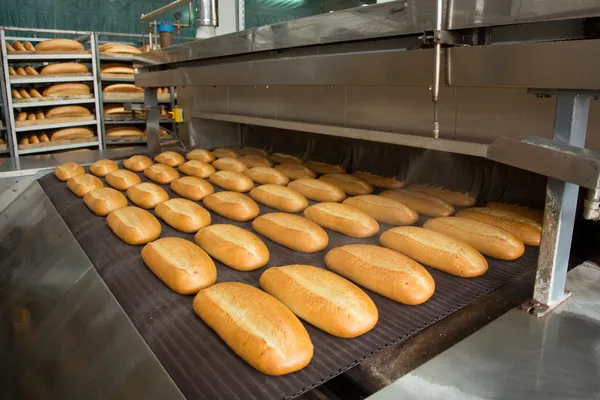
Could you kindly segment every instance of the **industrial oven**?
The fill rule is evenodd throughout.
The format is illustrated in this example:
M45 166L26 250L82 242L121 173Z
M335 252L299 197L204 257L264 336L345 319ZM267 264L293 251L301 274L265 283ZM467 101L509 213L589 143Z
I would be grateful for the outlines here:
M433 270L437 294L420 307L403 306L369 292L378 307L381 319L374 330L356 339L338 339L308 326L315 348L315 357L306 369L284 377L263 376L239 359L191 311L191 298L172 293L143 266L138 247L125 245L53 176L32 175L1 195L0 266L2 291L6 295L4 347L10 350L3 377L13 394L27 397L170 398L250 399L352 397L339 386L359 388L361 395L370 395L518 304L533 318L544 317L571 295L564 290L568 267L596 257L593 241L600 212L600 112L598 100L600 60L600 1L548 1L411 0L396 1L267 26L159 50L135 57L145 66L136 73L136 85L144 87L149 155L161 152L155 87L175 86L186 123L181 128L182 149L249 146L342 166L349 171L367 171L409 183L422 183L470 194L480 204L493 200L544 209L541 247L529 247L518 261L489 260L489 272L480 278L460 279ZM272 255L269 265L308 264L324 267L322 253L308 255L290 251L266 240ZM242 281L256 286L260 272L242 273L220 266L218 281ZM351 243L377 243L377 238L356 240L331 232L329 248ZM191 237L164 226L164 236ZM215 214L212 223L232 223ZM326 386L337 377L343 384ZM109 152L97 156L119 157ZM237 224L250 230L251 223Z

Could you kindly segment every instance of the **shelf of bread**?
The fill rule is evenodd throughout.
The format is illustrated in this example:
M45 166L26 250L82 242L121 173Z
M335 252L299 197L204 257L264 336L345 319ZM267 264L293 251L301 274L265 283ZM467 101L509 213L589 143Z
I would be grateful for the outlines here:
M26 51L24 52L7 52L7 58L10 62L10 60L58 60L69 59L67 60L76 59L90 59L93 57L89 51L81 52L66 52L62 51L50 52Z
M94 80L92 72L83 72L81 73L55 74L40 75L26 75L10 76L10 84L40 83L47 83L70 82L81 82L92 81Z
M35 129L40 129L36 127L52 128L63 127L64 124L78 123L85 122L95 122L95 115L86 115L88 116L66 117L61 117L49 119L40 119L19 121L15 121L15 125L18 131L20 131L19 127L20 128L35 127Z
M69 105L78 104L90 104L95 102L93 95L57 96L26 98L17 99L13 98L13 107L16 108L39 107L50 106Z
M29 39L32 41L39 41L34 45L24 38L22 44L20 40L15 40L11 43L6 42L8 60L40 60L63 59L91 59L91 51L85 49L83 45L79 42L71 39L65 39L59 38L42 40L38 39Z
M45 142L24 144L19 144L18 148L21 155L37 153L70 149L92 146L98 146L98 137L95 136L87 138L81 138L69 139Z
M64 128L84 126L91 125L95 125L97 121L96 121L92 115L90 120L89 117L74 117L70 119L77 119L76 121L57 123L48 123L53 120L43 120L39 122L47 122L43 125L39 125L25 126L21 127L17 126L15 129L16 132L22 132L38 130ZM25 122L38 122L36 121L22 121ZM56 119L62 119L61 117ZM78 120L81 118L82 120Z
M137 101L144 102L144 97L143 93L118 93L116 92L112 93L108 93L104 92L103 95L103 102L116 102ZM157 95L158 102L170 102L171 98L170 94L161 94Z
M129 74L106 73L105 73L101 73L101 80L105 82L134 82L134 76Z

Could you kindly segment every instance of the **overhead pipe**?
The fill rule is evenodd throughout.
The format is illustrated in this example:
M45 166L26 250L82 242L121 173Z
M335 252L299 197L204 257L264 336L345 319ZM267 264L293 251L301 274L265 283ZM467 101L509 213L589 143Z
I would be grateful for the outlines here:
M600 220L600 189L596 188L594 189L588 189L587 195L584 201L584 208L583 215L584 219L589 220L596 221Z
M187 4L191 2L191 0L177 0L157 9L148 13L149 14L143 14L140 18L140 22L144 22L166 12L170 10Z
M217 0L198 0L198 15L196 21L196 38L207 38L216 36L216 28L218 25L218 15Z

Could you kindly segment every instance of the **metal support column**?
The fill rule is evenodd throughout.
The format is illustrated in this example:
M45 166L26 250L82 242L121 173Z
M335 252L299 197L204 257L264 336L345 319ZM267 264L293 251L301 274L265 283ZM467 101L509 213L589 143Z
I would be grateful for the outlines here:
M158 115L158 109L157 92L156 88L144 88L144 98L146 113L146 130L147 144L149 155L153 157L159 154L161 150L160 137L160 129Z
M578 189L577 185L549 178L547 186L542 236L533 298L534 302L534 315L541 316L570 296L565 291L565 285L577 203ZM586 134L591 94L562 93L558 91L554 125L554 140L578 147L584 147Z

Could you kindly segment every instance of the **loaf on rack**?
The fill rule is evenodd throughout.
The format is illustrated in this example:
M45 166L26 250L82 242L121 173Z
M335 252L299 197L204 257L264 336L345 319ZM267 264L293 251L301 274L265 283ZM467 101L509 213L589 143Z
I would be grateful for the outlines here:
M217 158L238 158L242 155L239 152L231 148L227 147L219 147L221 148L217 148L212 151L213 155Z
M67 182L67 186L76 196L81 197L85 196L89 192L96 189L100 188L104 186L101 180L95 176L88 174L82 174L70 178Z
M347 174L334 173L332 174L327 174L320 177L319 180L329 183L337 187L349 195L364 195L369 194L373 192L373 187L369 183L358 177L353 175Z
M190 160L178 166L179 171L187 175L199 178L207 178L214 174L215 170L213 166L209 163L197 160Z
M61 181L67 181L71 178L75 176L84 174L85 172L84 168L80 165L76 163L72 162L68 162L56 167L54 170L55 176Z
M58 96L81 95L87 95L91 93L89 86L81 83L67 83L63 84L59 84L51 86L43 91L43 97Z
M44 75L65 74L87 73L89 71L87 66L79 63L71 62L65 63L59 63L51 64L46 66L41 69L40 74Z
M36 114L36 119L41 120L47 119L46 118L43 112L42 111L38 111Z
M134 73L134 68L129 65L125 64L111 63L113 64L107 64L103 65L101 69L101 73L109 73L116 74L133 75Z
M449 190L434 186L424 185L418 185L414 184L407 187L408 190L431 194L440 198L455 206L471 206L475 204L475 199L467 193L463 193Z
M21 99L23 98L19 92L15 89L11 89L11 94L14 100L15 99Z
M155 214L167 224L177 230L186 233L196 233L201 229L211 224L211 217L208 211L193 201L187 199L177 198L173 198L157 205L155 209Z
M28 75L27 74L27 73L23 67L17 67L16 70L17 75L24 76Z
M128 206L114 211L109 214L106 221L112 232L124 242L131 245L141 245L155 240L160 236L162 228L160 222L149 212L140 208L131 206Z
M76 127L72 128L67 128L54 131L51 135L50 138L51 141L64 140L70 139L94 137L94 133L91 129L84 127Z
M176 179L180 177L179 173L175 169L170 166L166 164L154 164L144 170L144 176L153 181L160 184L169 184Z
M370 215L378 221L393 225L410 225L416 223L418 219L418 213L408 206L390 198L376 195L362 195L360 196L350 197L344 200L343 204L347 204L353 206Z
M36 144L40 143L40 141L37 135L35 134L31 134L29 137L29 143L32 144Z
M271 240L295 251L310 253L318 252L326 248L329 240L327 234L324 229L317 224L303 217L297 215L285 213L271 213L262 215L252 221L252 228L261 235Z
M26 51L25 47L22 45L20 41L15 41L12 43L12 47L13 47L15 51Z
M387 197L406 205L416 211L420 214L432 217L440 217L449 216L453 214L455 210L451 204L436 196L426 193L402 189L400 190L387 190L381 193L381 196Z
M238 151L242 155L254 155L266 157L270 154L268 150L256 148L254 147L244 147Z
M106 43L99 47L100 52L106 53L119 54L141 54L142 52L141 50L133 46L121 43Z
M127 197L136 205L145 209L154 209L159 204L168 200L169 200L169 194L162 188L155 184L147 182L143 182L128 188L127 191Z
M254 167L244 171L244 174L250 178L255 182L260 184L264 184L287 185L289 182L289 178L282 173L277 170L273 168L267 167Z
M207 196L214 193L214 189L212 185L203 179L193 176L184 176L171 182L170 187L174 192L184 198L196 201L199 201L203 199Z
M38 90L37 90L33 88L31 89L29 89L29 95L33 98L39 98L43 97Z
M26 74L29 75L39 75L39 74L34 68L30 66L26 66L25 69Z
M24 89L19 89L19 93L21 96L21 98L31 98L31 97L28 92Z
M257 167L273 167L273 163L267 158L263 156L257 155L242 155L238 160L244 163L248 168Z
M133 84L121 83L119 84L113 84L105 87L103 90L104 93L143 93L145 89L137 87Z
M155 162L168 165L172 167L177 167L185 162L185 158L180 154L176 152L172 151L167 151L161 153L154 158Z
M136 174L132 172L127 170L121 169L114 171L105 176L106 182L112 187L119 190L126 190L133 186L137 185L141 183L140 177Z
M9 76L16 76L18 75L16 71L13 66L9 66Z
M226 190L241 192L247 192L251 190L254 186L253 181L249 178L243 174L238 172L232 171L218 171L209 177L210 182Z
M35 47L30 43L32 42L26 41L23 45L27 51L36 51Z
M275 163L280 164L303 164L304 160L299 157L288 154L282 153L274 153L269 156L270 160Z
M18 121L23 121L27 120L27 113L25 112L19 112L16 117L15 120Z
M215 169L225 171L234 171L240 173L244 172L247 168L247 165L235 158L224 157L216 160L211 164Z
M50 140L47 134L43 132L42 133L38 135L39 141L43 143L45 142L49 142Z
M113 127L106 130L106 136L112 138L132 137L145 136L145 132L140 129L136 127L122 126L117 127Z
M34 113L28 113L27 118L28 121L36 120L37 119Z
M385 177L367 172L361 171L357 171L352 174L357 176L371 184L373 186L386 189L399 189L403 187L404 183L397 180L393 177Z
M196 160L201 161L207 163L212 163L215 159L216 158L214 154L210 151L202 149L195 149L186 154L186 158L189 160Z
M321 180L313 179L298 179L289 183L288 187L299 192L307 198L319 202L340 202L344 200L346 196L344 192L339 188L331 184Z
M141 155L135 155L123 161L123 166L127 169L136 172L141 172L152 165L153 161L149 157Z
M6 48L8 52L12 52L16 51L14 47L12 47L12 45L7 42L6 43Z
M203 205L210 210L228 219L241 222L252 220L259 215L259 208L255 201L246 195L237 192L225 191L221 191L206 196L203 200Z
M300 193L288 187L274 184L266 184L253 188L250 192L250 197L258 202L280 211L291 213L302 212L308 205L308 200Z
M50 39L38 43L34 48L38 51L84 51L84 46L80 43L74 40L68 39Z
M359 238L364 238L376 235L379 231L379 225L375 219L369 215L350 205L331 202L326 202L313 205L305 209L304 214L305 217L323 227L343 234L350 237Z
M92 115L90 111L86 107L75 105L69 105L65 106L60 106L54 107L47 111L45 117L49 119L55 118L70 117L79 117L88 116Z
M322 162L314 161L307 161L304 165L310 168L314 171L320 174L343 174L346 172L345 169L338 165L334 165Z
M89 168L91 173L95 175L100 177L104 177L108 174L113 172L119 169L119 167L115 161L107 159L101 159L91 164Z
M496 202L487 202L486 207L494 209L498 209L512 212L534 220L539 223L543 223L543 217L544 211L535 209L525 206Z
M104 187L90 191L86 194L83 199L88 208L97 215L101 216L105 216L118 209L126 207L128 203L126 197L118 191L112 188L107 187Z

